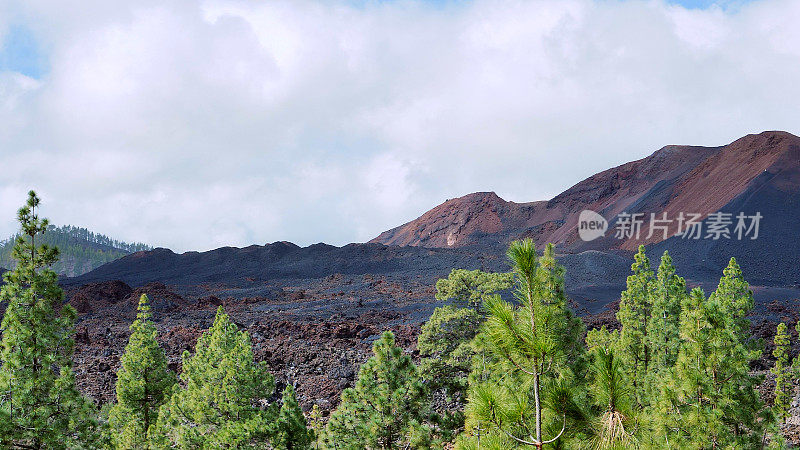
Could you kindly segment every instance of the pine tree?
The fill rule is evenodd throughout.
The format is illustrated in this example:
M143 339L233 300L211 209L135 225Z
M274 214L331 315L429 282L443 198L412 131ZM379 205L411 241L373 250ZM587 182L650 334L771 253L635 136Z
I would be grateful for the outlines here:
M724 299L721 294L711 296L707 302L701 288L695 288L683 304L680 325L681 343L676 364L670 383L663 383L660 397L658 439L664 444L679 448L757 448L762 442L764 429L771 417L764 411L756 389L760 378L750 374L749 363L760 354L748 349L748 344L739 338L739 314L747 314L747 309L730 309L729 305L738 303L741 299ZM722 280L720 286L730 285L730 280ZM733 272L726 272L727 277Z
M0 303L8 303L2 322L2 341L0 348L0 445L5 448L91 448L101 445L93 404L82 396L76 388L72 367L74 342L72 336L77 312L69 305L63 306L63 293L58 284L57 274L49 268L58 260L58 248L37 244L37 237L47 229L48 221L37 216L40 199L31 190L27 204L17 212L22 231L14 245L13 256L17 261L16 268L4 274L5 284L0 292Z
M730 325L736 334L739 341L757 343L750 339L750 323L746 316L752 309L754 305L753 295L748 283L744 280L742 272L735 258L731 258L728 265L723 271L723 275L715 292L711 295L710 300L717 302L720 308L732 322Z
M59 248L60 260L52 265L51 269L61 275L76 276L98 267L103 264L114 260L133 252L143 250L150 250L151 248L143 244L136 243L130 244L114 240L102 235L90 232L84 228L80 228L67 225L59 227L48 225L47 230L36 238L38 242ZM18 234L6 240L0 242L0 267L12 268L16 265L12 256L13 248L16 238L22 236Z
M664 383L660 397L660 429L656 429L661 441L667 447L681 447L704 448L711 441L710 436L720 436L724 427L721 412L711 397L715 396L712 378L709 371L709 357L712 350L712 326L707 317L705 293L699 288L695 288L685 300L682 310L680 326L681 343L674 373L670 384Z
M147 440L148 430L157 423L158 411L162 404L168 399L175 382L175 375L168 369L166 356L157 341L157 330L151 319L151 312L147 297L144 293L139 300L137 318L130 327L131 333L125 352L121 358L121 367L117 373L116 391L118 400L111 408L109 414L109 424L112 432L111 439L115 448L122 449L140 449L151 448Z
M796 378L796 377L800 376L800 354L797 354L792 362L791 368L793 373L792 376ZM798 334L799 339L800 337L800 322L799 320L795 326L795 329Z
M590 388L594 405L600 410L594 425L593 448L600 449L623 448L632 448L636 442L632 433L637 429L634 410L635 396L624 374L621 362L612 348L595 347L592 352L593 360L591 373L593 378Z
M417 347L422 357L420 371L431 389L447 388L449 393L460 392L466 388L466 382L470 369L471 351L468 345L477 333L481 322L480 316L474 310L447 305L435 309L428 321L421 327Z
M493 356L489 379L478 379L471 385L467 408L467 431L459 440L458 446L464 448L482 447L495 445L511 448L521 445L538 447L559 441L565 432L568 413L574 402L571 389L574 385L574 373L583 370L584 363L583 338L583 327L566 307L563 285L563 268L556 263L552 245L547 247L541 261L537 257L532 239L511 243L507 254L513 265L517 284L516 297L520 306L513 305L496 296L486 301L484 307L489 314L476 341L485 346Z
M324 431L325 425L321 410L318 404L314 404L308 416L308 426L315 439L312 443L312 449L321 449L320 439L319 439Z
M430 402L436 413L434 420L448 437L463 427L464 418L463 411L468 385L468 378L472 369L472 360L475 355L471 342L475 336L482 321L480 316L475 310L468 308L458 308L448 305L435 309L428 321L421 327L417 347L421 357L419 369L421 377L427 386L431 397Z
M616 349L619 341L619 330L613 330L611 331L607 329L606 325L604 325L599 329L593 329L588 331L585 339L587 348L591 351L597 349ZM618 355L615 359L619 359Z
M477 309L483 301L493 294L509 289L513 286L513 275L509 273L495 273L478 270L453 269L447 278L439 279L436 284L436 299L442 301L453 300L459 306Z
M792 371L789 362L790 340L785 323L780 323L777 327L776 333L774 337L774 346L773 355L776 359L774 367L771 370L775 377L775 394L774 405L778 419L782 422L787 418L791 399L791 395L793 388L793 380Z
M562 372L568 368L571 372L570 376L579 380L584 378L587 368L585 340L586 329L581 319L574 314L567 304L565 285L565 268L559 264L556 258L554 244L547 243L539 260L539 267L537 271L537 288L536 295L545 307L553 312L554 316L551 324L559 339L559 350L564 357Z
M770 410L765 410L756 389L763 377L754 376L749 373L750 363L758 359L762 354L763 342L753 337L750 331L750 322L747 317L754 307L753 294L735 258L731 258L728 266L724 270L717 289L710 297L709 304L725 322L726 329L731 335L730 350L720 350L722 370L716 373L728 372L728 376L735 383L724 383L720 390L726 400L723 410L729 426L733 433L740 436L739 442L746 438L752 438L755 443L766 424L774 418L769 416ZM725 348L724 340L720 347ZM744 433L743 428L751 432Z
M314 437L313 431L308 428L306 419L296 399L294 387L291 385L287 385L283 392L281 406L277 421L276 430L276 436L272 443L274 448L282 450L302 450L311 448Z
M669 254L666 250L661 259L656 278L653 281L652 297L650 315L647 327L647 338L651 371L656 377L660 371L674 366L677 356L679 345L679 328L681 305L687 295L685 280L677 275Z
M426 416L426 393L415 366L408 355L404 355L402 349L396 346L394 336L391 332L385 332L373 346L373 356L361 367L355 387L346 389L342 394L340 405L332 414L321 438L322 447L333 449L367 449L430 448L432 444L428 427L420 421Z
M452 301L452 303L435 309L428 321L421 328L417 347L420 353L420 373L428 389L431 407L434 412L432 419L446 440L450 440L464 425L463 405L466 400L468 378L472 369L472 360L476 355L472 341L485 317L479 306L486 300L496 293L508 290L513 284L513 273L494 273L475 270L453 269L448 277L436 281L436 299L442 301Z
M155 446L159 448L172 447L185 449L206 448L262 448L268 444L273 436L277 412L274 404L264 406L274 393L275 387L273 378L267 370L266 363L255 363L248 332L240 332L221 307L217 311L213 326L198 339L194 356L184 351L181 384L185 387L176 391L160 410L156 429L152 433Z
M652 283L653 275L650 262L646 255L644 246L640 246L632 266L632 274L627 279L627 289L622 292L617 317L621 325L619 344L620 357L634 386L638 403L644 406L647 402L646 381L648 373L650 352L648 345L647 326L650 318L652 294Z
M635 436L643 434L639 420L641 416L636 409L635 393L616 350L619 338L618 330L609 331L604 325L603 328L590 330L586 337L586 342L592 361L589 390L594 416L592 423L591 435L587 441L589 448L598 449L637 448L638 441Z

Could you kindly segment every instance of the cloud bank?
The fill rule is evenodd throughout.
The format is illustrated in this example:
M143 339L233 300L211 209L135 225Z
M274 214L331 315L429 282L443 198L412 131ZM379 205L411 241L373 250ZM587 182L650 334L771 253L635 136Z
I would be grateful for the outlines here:
M481 190L493 190L506 199L522 202L546 199L599 170L642 157L667 144L721 145L748 133L780 128L800 135L800 1L763 0L731 8L688 9L660 1L471 1L434 4L412 1L189 1L81 2L80 9L65 2L32 0L0 4L0 37L11 27L27 26L45 55L47 71L35 79L10 70L0 72L0 236L15 231L14 213L32 187L43 197L44 213L55 223L77 224L121 239L141 241L181 251L288 240L304 245L321 241L336 244L365 240L409 220L446 199Z

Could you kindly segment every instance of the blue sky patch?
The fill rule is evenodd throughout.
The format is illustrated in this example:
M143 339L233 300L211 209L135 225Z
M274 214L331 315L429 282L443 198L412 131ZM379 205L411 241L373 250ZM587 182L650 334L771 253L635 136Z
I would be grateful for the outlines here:
M8 28L0 41L3 45L0 49L0 71L8 71L17 72L33 78L40 78L46 70L46 60L43 54L36 38L29 28L19 25L13 25Z

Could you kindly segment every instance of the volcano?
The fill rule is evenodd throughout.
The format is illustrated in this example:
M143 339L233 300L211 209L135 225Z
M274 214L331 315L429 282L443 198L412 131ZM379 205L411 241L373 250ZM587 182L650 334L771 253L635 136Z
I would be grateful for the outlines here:
M580 212L589 209L607 217L614 217L621 213L643 213L647 219L654 213L676 217L681 212L699 213L704 219L713 213L728 210L734 206L748 206L761 199L760 193L768 185L788 194L800 192L800 179L797 175L800 164L800 138L787 132L772 131L744 137L722 147L666 146L645 158L603 171L580 182L550 200L521 203L506 201L492 192L480 192L449 200L410 222L382 233L370 242L388 245L419 246L430 248L505 245L511 240L529 236L540 244L551 242L559 245L565 251L624 249L633 250L641 243L647 244L657 242L659 236L641 240L627 239L606 239L591 243L580 242L577 233L577 223ZM746 205L741 202L743 197L752 200Z
M499 252L513 239L530 237L540 246L552 241L560 253L577 254L588 250L629 253L642 244L658 253L668 250L690 277L701 279L713 279L731 256L741 257L744 270L755 283L792 286L800 284L800 273L795 269L800 261L800 239L796 239L796 224L800 218L800 138L787 132L770 131L746 136L721 147L665 146L647 157L601 172L582 181L550 200L521 203L506 201L491 192L475 193L447 201L410 222L380 234L369 242L393 245L438 248L477 247ZM587 242L580 239L578 232L579 215L583 210L592 210L608 220L608 231L604 237ZM677 236L689 226L679 224L679 217L692 218L701 223L699 237ZM729 220L727 237L709 235L706 230L721 217ZM635 216L641 220L639 235L619 232L626 217ZM740 213L749 232L748 236L736 236L736 218ZM758 221L758 235L750 227ZM656 232L648 233L652 223Z

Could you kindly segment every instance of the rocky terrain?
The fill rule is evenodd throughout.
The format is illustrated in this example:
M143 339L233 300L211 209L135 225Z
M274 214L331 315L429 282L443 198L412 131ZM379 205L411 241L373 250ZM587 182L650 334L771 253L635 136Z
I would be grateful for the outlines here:
M141 294L147 294L151 301L162 345L174 370L180 371L182 352L192 350L199 335L210 327L217 307L223 305L236 323L250 333L257 359L268 361L279 383L296 383L301 404L308 409L316 402L326 413L337 402L340 392L354 381L358 368L369 356L372 342L386 329L394 331L401 345L413 352L419 325L436 305L426 300L433 296L432 288L412 280L399 281L370 275L350 276L338 274L312 281L294 280L292 284L264 286L258 289L261 295L231 297L231 291L209 286L201 289L170 286L155 281L136 288L120 281L92 283L67 289L67 299L80 312L76 336L76 374L80 387L101 405L114 399L115 374L129 334L128 328L135 316L136 305Z
M211 325L216 308L222 304L239 325L250 332L258 357L267 360L280 381L296 383L301 402L307 409L317 402L325 412L335 405L342 389L352 383L360 365L368 358L373 340L385 329L393 330L407 351L414 353L417 330L439 303L435 299L435 282L455 268L501 271L509 270L503 254L482 253L473 248L444 249L386 246L378 244L354 244L342 247L315 245L303 248L284 242L244 248L224 248L208 252L179 254L163 249L132 254L80 277L62 279L67 299L79 312L76 367L81 387L101 404L113 399L115 376L140 294L148 293L163 343L173 367L179 371L182 351L191 350L198 336ZM608 284L604 279L609 271L627 272L630 263L622 257L597 259L597 251L576 255L564 255L563 261L567 266L573 308L597 325L613 322L613 305L607 306L624 286Z
M645 241L653 261L668 249L690 285L712 291L729 257L737 256L756 295L756 311L752 318L754 333L770 341L776 321L797 322L800 242L794 238L800 202L800 138L778 131L744 137L728 145L715 148L668 146L648 157L590 177L551 200L520 204L505 201L492 193L478 193L445 202L414 221L384 233L370 243L338 247L322 244L302 247L286 242L240 248L226 247L207 252L174 253L166 248L134 253L77 277L61 279L69 301L79 312L75 369L81 388L102 404L113 399L115 376L140 294L150 295L162 343L175 370L180 370L182 352L191 351L198 336L211 325L216 308L222 304L241 328L250 332L258 359L268 361L279 383L295 383L304 409L318 403L325 413L336 405L340 391L353 383L359 366L369 357L371 343L386 329L392 329L405 349L414 355L417 330L439 303L434 299L434 282L456 268L507 271L503 248L512 238L533 237L539 244L555 241L560 261L567 269L567 290L572 306L589 326L616 325L615 312L637 241L613 238L614 216L620 212L678 212L684 208L706 215L718 211L760 211L764 217L758 240L688 240L677 238ZM590 242L581 242L576 233L577 215L584 209L591 209L612 220L606 237ZM769 346L756 370L765 370L770 364ZM768 378L763 391L768 395Z
M222 304L237 324L250 333L257 358L268 362L279 383L295 383L302 406L307 409L318 403L325 414L337 404L340 392L354 382L358 368L370 355L371 344L383 330L394 330L401 345L414 356L418 329L434 308L442 304L434 299L434 280L450 271L444 267L437 271L411 276L405 273L353 274L334 273L318 278L285 278L266 281L248 277L232 286L219 282L194 285L166 284L154 280L132 285L118 280L80 284L66 279L65 287L68 300L79 312L76 339L76 373L80 387L101 405L114 399L115 374L129 334L128 327L135 317L135 307L141 294L146 293L151 300L162 346L166 350L173 370L180 371L182 352L192 350L198 336L211 325L216 308ZM623 287L610 287L596 291L602 298L579 297L594 292L589 286L575 293L570 288L571 306L582 316L588 327L617 326L615 314L618 302L605 300L607 296L618 296ZM774 332L775 319L795 323L800 310L796 300L770 301L757 290L759 313L753 316L754 332L768 342ZM768 350L758 369L764 370L771 365Z

